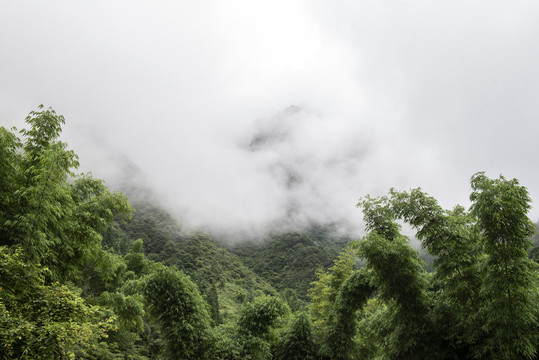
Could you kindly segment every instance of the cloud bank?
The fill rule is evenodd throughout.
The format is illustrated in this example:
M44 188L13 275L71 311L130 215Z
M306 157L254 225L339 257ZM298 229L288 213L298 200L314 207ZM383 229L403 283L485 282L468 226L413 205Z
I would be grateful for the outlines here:
M538 23L539 5L533 1L502 2L456 1L373 2L369 1L204 1L194 2L158 1L96 1L89 3L62 1L7 1L0 10L0 121L3 126L21 125L21 120L41 102L67 117L64 137L81 157L82 169L112 180L126 174L150 186L166 205L194 225L221 230L242 229L246 231L278 223L305 224L314 220L361 226L361 212L354 207L361 195L385 193L390 187L405 189L419 186L440 200L443 206L467 205L470 176L477 171L519 178L535 199L539 199L539 169L535 166L538 126L539 67ZM141 171L129 172L117 163L130 163ZM530 215L535 221L539 216L535 208Z

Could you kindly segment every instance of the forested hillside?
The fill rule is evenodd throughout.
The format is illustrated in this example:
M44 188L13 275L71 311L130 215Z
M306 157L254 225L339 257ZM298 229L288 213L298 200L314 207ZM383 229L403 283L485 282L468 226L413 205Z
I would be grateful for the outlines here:
M39 108L26 119L28 129L19 132L0 127L0 359L436 359L539 359L539 305L537 253L537 226L527 216L531 201L527 189L515 179L491 178L480 172L471 177L471 208L443 209L434 198L419 189L405 191L390 190L386 197L364 197L358 205L364 216L366 235L356 240L339 237L329 228L315 226L302 232L274 233L250 243L230 245L202 233L188 232L166 211L150 201L130 203L125 195L109 190L102 180L77 172L78 158L59 137L65 119L50 109ZM411 225L427 257L434 259L428 272L418 252L401 232L401 222Z
M235 316L240 305L248 299L252 300L257 292L261 292L275 295L276 291L270 284L243 264L241 260L210 237L201 233L183 234L180 227L165 210L142 202L136 209L131 220L124 222L113 222L105 232L104 241L110 248L118 248L114 244L122 243L127 239L141 239L143 244L142 251L147 258L180 269L196 283L198 288L212 307L212 316L216 322L228 321Z
M234 246L231 251L238 255L249 268L266 280L280 292L287 290L297 295L300 299L307 300L308 290L315 279L315 273L319 270L323 270L329 268L338 254L345 246L348 239L332 237L329 229L325 231L319 228L314 228L310 231L280 234L271 236L267 239L252 243L241 243Z

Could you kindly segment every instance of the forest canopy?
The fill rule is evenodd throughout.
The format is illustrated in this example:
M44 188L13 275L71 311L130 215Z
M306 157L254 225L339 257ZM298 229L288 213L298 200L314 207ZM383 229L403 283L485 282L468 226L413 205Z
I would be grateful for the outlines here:
M471 177L470 209L459 206L444 210L435 199L418 188L407 191L391 189L386 196L362 198L358 205L364 216L366 235L349 243L338 255L327 238L319 242L312 233L279 234L267 247L234 249L235 255L216 240L202 234L182 234L174 220L162 209L146 205L132 221L133 207L122 193L110 191L103 182L89 174L77 174L78 158L60 138L64 117L41 107L26 118L28 129L21 130L0 128L0 357L7 359L472 359L538 359L539 329L538 268L528 254L536 254L531 240L537 228L527 216L531 201L527 189L515 179L490 178L480 171ZM402 222L411 225L423 249L435 260L430 271L425 270L425 264L401 229ZM296 266L292 254L302 257ZM318 267L309 269L307 258Z

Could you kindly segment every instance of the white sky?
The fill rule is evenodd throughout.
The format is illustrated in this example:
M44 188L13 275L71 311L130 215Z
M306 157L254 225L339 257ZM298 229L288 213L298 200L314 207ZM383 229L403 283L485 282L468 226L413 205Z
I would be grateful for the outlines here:
M67 118L64 138L80 156L84 170L108 178L121 168L113 161L125 155L145 172L148 183L165 198L169 206L183 213L194 225L211 225L218 229L258 227L287 215L299 223L306 219L331 220L344 219L361 225L361 212L354 207L361 196L383 194L391 187L402 189L421 187L448 208L458 203L468 206L469 178L477 171L519 179L534 199L539 199L539 169L537 159L539 117L539 1L311 1L292 0L282 1L41 1L9 0L0 2L0 125L20 127L25 116L43 102ZM276 128L287 136L257 152L247 151L245 144L258 132ZM301 180L292 188L285 186L283 169L293 170ZM293 104L302 110L292 115L282 111ZM535 208L530 215L536 221L539 213ZM294 215L283 213L293 205Z

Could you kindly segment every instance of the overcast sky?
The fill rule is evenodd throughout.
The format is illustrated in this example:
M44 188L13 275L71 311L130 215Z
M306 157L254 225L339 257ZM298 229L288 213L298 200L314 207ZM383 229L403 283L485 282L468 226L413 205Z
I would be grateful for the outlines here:
M539 199L538 133L539 127L539 1L325 1L321 0L253 1L8 1L0 3L0 125L21 127L23 118L40 104L50 106L67 118L63 137L80 156L83 170L111 180L120 168L115 162L127 158L142 170L144 178L169 206L194 224L222 229L259 227L285 217L292 222L344 220L361 225L361 212L354 207L361 195L382 195L391 187L406 189L420 187L440 200L442 206L468 205L469 179L477 171L519 179L534 199ZM536 207L530 215L535 222L539 216Z

